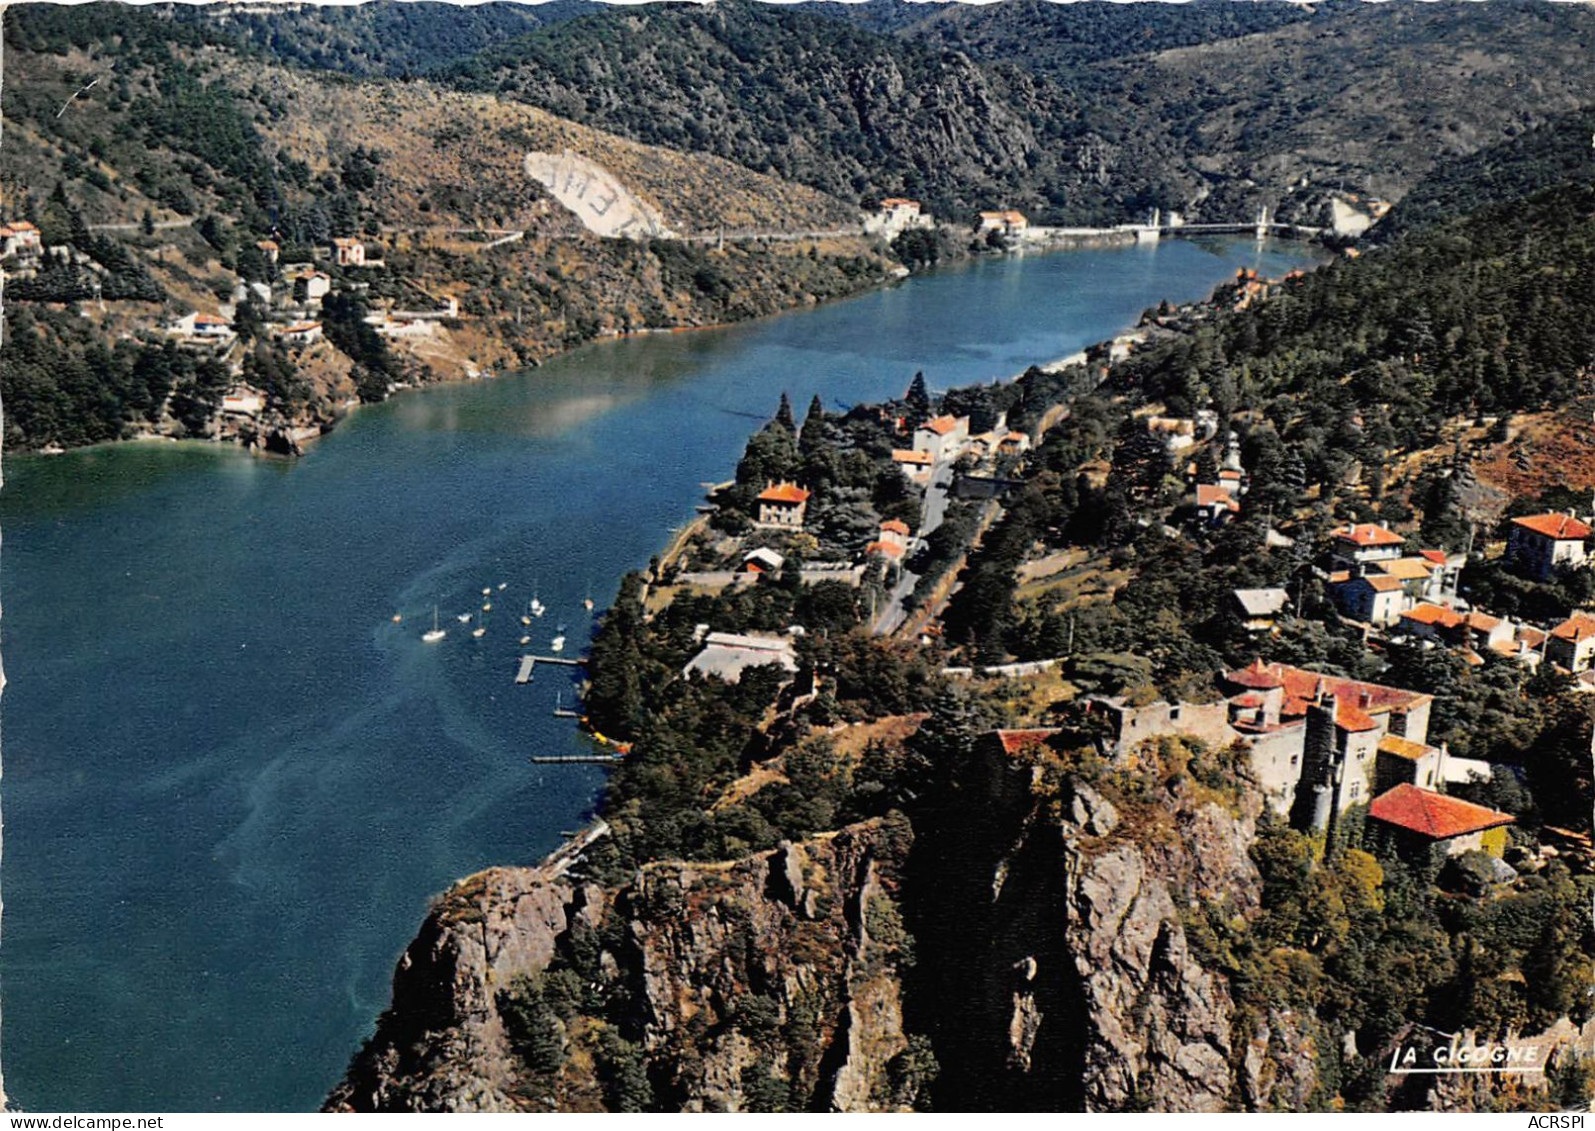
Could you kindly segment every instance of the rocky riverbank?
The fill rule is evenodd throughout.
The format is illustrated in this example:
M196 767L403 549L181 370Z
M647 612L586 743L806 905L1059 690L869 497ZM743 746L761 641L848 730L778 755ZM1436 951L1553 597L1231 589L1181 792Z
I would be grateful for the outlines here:
M1211 1110L1302 1103L1315 1084L1311 1062L1300 1059L1302 1027L1288 1014L1243 1027L1223 975L1201 960L1186 926L1204 905L1243 919L1258 912L1261 883L1248 853L1260 805L1252 792L1220 797L1189 782L1150 804L1083 778L1042 745L1016 756L985 742L970 750L960 785L914 816L875 819L723 863L651 863L620 883L602 884L561 859L536 868L494 869L461 881L440 900L397 968L392 1006L327 1103L328 1110L904 1110L920 1104L933 1086L939 1101L966 1110Z

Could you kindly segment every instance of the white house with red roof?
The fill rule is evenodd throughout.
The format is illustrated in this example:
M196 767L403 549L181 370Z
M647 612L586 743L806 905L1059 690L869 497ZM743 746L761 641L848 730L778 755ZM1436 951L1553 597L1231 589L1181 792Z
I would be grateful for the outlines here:
M199 312L192 312L168 324L167 333L177 337L199 341L215 342L230 339L233 334L232 321L219 315Z
M933 459L929 452L906 449L894 449L892 453L893 462L898 466L909 481L920 487L928 485L932 473Z
M366 262L366 248L363 242L353 237L340 237L332 239L332 249L336 264L341 267L355 267L364 266Z
M276 334L277 339L284 344L294 346L303 346L312 344L322 337L322 323L306 321L291 324L278 330Z
M1338 528L1331 533L1331 553L1337 562L1349 568L1353 568L1374 562L1401 557L1405 540L1399 535L1377 524L1363 523Z
M1240 505L1226 488L1215 484L1198 484L1195 489L1196 507L1203 519L1210 525L1219 526L1231 521L1240 511Z
M809 491L789 482L769 485L757 498L759 506L757 526L787 529L801 529L806 513L806 504L811 495Z
M35 225L25 220L14 220L0 225L0 257L17 256L27 258L33 258L42 255L43 250L41 233Z
M950 415L941 415L925 422L914 433L914 450L928 453L935 463L958 457L969 438L970 417L954 417Z
M1587 542L1592 532L1592 527L1568 514L1548 513L1514 518L1510 524L1506 559L1517 572L1538 580L1551 580L1559 569L1581 568L1588 561Z
M1412 602L1405 582L1400 578L1380 573L1369 573L1332 583L1332 594L1345 615L1359 622L1381 627L1387 627L1396 624Z
M1588 670L1595 661L1595 618L1583 613L1576 613L1552 629L1545 643L1546 658L1569 672L1576 674Z

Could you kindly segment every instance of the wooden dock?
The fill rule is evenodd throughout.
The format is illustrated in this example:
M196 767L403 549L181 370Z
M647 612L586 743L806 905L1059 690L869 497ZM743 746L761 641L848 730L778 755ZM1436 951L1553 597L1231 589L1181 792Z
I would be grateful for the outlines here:
M540 655L522 655L514 682L518 685L532 683L535 666L539 663L575 667L585 666L587 662L586 657L571 658Z
M532 755L529 760L535 764L610 764L622 762L625 755L618 753L595 753L589 754L567 755Z
M575 709L560 707L556 707L553 711L553 717L558 718L578 719L582 717L581 712Z

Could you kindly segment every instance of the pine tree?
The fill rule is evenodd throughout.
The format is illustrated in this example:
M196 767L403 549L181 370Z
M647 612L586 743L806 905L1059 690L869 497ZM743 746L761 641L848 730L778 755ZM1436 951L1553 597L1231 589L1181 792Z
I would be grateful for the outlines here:
M797 429L793 411L788 395L783 390L781 394L778 410L772 423L784 429L789 433L795 434Z
M923 371L917 371L905 395L904 399L909 411L911 424L917 424L929 416L931 404Z
M815 395L810 404L799 435L799 450L806 457L810 456L822 446L826 435L826 417L820 396Z

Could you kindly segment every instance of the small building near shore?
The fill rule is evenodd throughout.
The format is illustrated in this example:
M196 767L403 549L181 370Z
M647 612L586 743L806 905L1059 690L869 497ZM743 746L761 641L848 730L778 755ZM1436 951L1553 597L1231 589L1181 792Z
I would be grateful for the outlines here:
M929 453L933 463L955 458L960 454L969 438L970 417L954 417L950 415L941 415L925 422L914 432L914 450Z
M693 673L717 677L728 683L737 683L748 668L774 664L786 673L796 673L798 666L792 640L788 637L710 632L704 637L704 648L683 668L683 675L690 677Z
M757 526L787 529L801 529L805 518L807 501L810 497L810 491L789 482L769 485L758 497L758 511Z
M993 232L997 232L1005 236L1018 236L1028 229L1028 221L1024 214L1015 210L979 212L977 235L986 235Z

